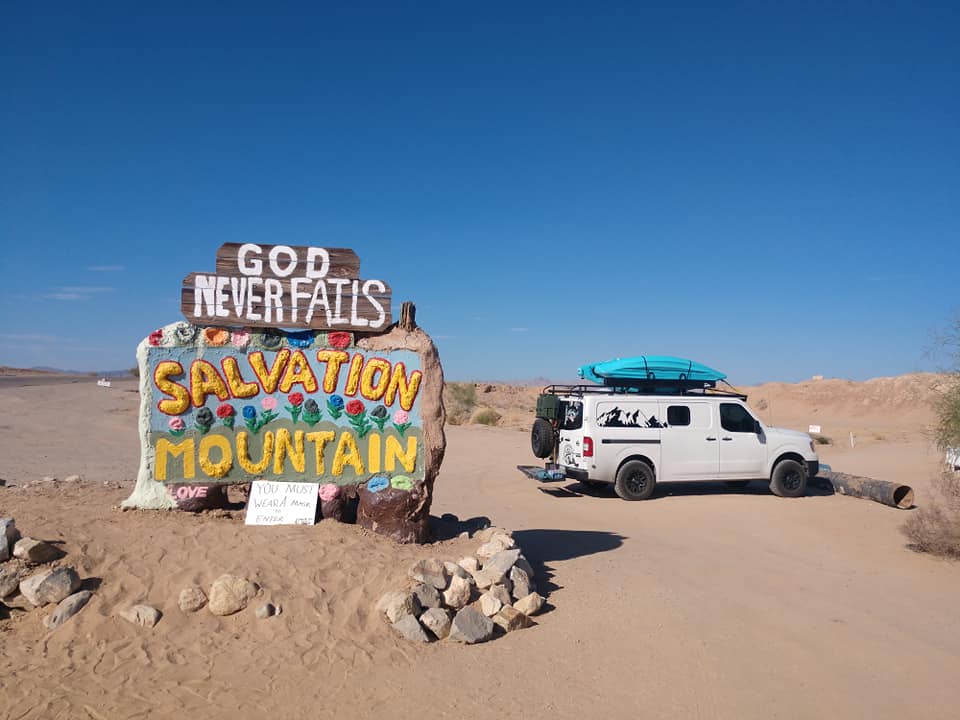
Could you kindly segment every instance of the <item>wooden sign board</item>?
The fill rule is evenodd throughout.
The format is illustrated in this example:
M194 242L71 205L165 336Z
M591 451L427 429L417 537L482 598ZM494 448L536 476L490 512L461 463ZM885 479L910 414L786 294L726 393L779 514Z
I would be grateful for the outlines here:
M251 484L251 489L247 504L245 525L312 525L315 521L319 483L303 482L280 482L256 481Z
M392 323L391 290L383 280L359 279L360 261L351 249L299 246L226 243L217 252L215 274L193 272L185 277L181 290L181 312L190 323L225 326L349 330L365 332L382 332Z

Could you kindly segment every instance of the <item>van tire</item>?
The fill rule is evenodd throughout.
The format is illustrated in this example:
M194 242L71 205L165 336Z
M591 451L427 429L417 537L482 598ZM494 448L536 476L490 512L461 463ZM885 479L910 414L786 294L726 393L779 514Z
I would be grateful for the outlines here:
M771 475L770 488L776 496L793 498L804 496L807 482L807 470L803 463L790 459L784 459L777 463Z
M622 499L631 501L648 499L653 494L655 487L655 479L653 469L646 463L640 460L630 460L622 465L618 471L614 485L615 492Z
M553 453L555 445L555 434L552 424L547 420L543 418L536 418L531 431L531 444L533 453L537 458L544 459L550 457Z

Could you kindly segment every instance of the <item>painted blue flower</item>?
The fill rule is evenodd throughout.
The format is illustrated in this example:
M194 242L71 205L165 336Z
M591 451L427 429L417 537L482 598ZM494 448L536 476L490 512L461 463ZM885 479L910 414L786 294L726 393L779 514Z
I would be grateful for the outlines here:
M312 343L314 338L312 332L308 331L300 331L300 332L287 333L287 339L290 346L298 348L308 348Z
M250 405L248 405L243 407L242 413L244 418L249 420L255 418L257 414L256 408Z
M337 409L344 409L344 400L341 396L337 395L331 395L328 401L329 405Z
M390 480L386 476L378 475L370 479L367 484L367 488L369 492L375 493L390 487Z

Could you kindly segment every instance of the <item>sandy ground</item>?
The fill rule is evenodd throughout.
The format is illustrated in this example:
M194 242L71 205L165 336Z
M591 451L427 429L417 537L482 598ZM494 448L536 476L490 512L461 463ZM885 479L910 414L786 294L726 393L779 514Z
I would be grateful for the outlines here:
M899 529L909 512L821 492L796 500L776 499L759 483L740 491L710 484L662 486L651 501L627 504L608 492L588 492L573 482L542 486L524 478L514 466L533 463L527 434L514 428L448 427L448 453L436 489L434 514L452 513L462 521L439 526L448 538L426 546L400 546L351 526L323 523L314 527L246 528L239 512L230 517L117 510L136 476L138 446L134 421L138 398L132 381L101 389L91 380L58 384L0 383L0 479L0 516L13 515L23 533L59 543L95 595L84 611L53 633L44 629L41 610L0 620L0 716L7 718L328 717L549 718L955 718L960 704L960 615L960 566L910 552ZM454 534L479 517L513 529L550 600L536 627L478 646L412 645L397 638L371 609L381 592L402 583L409 562L422 557L459 558L477 545ZM752 388L751 400L771 410L777 423L797 428L818 422L832 442L819 448L834 469L912 484L920 506L941 461L923 435L931 415L916 402L931 378L901 381L903 401L864 382L811 391L806 385ZM283 615L261 622L249 611L225 618L180 613L175 596L187 584L207 585L224 571L242 574L264 585L264 598L282 604ZM156 629L138 628L117 617L118 611L138 601L154 604L165 612ZM517 391L513 411L522 422L528 391ZM80 483L33 482L75 473L84 475Z

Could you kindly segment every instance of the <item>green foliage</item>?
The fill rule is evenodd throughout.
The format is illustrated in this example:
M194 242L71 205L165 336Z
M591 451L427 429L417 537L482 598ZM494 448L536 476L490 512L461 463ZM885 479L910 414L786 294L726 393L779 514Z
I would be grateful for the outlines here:
M960 314L949 329L937 341L937 349L948 358L950 365L947 386L937 402L935 407L937 419L933 432L934 440L941 451L953 447L960 447Z
M823 435L815 434L813 437L814 442L819 445L828 445L832 444L832 440L828 437Z
M446 383L444 390L444 402L447 414L447 422L453 425L461 425L468 421L476 405L476 387L474 383L458 383Z
M501 416L497 411L492 408L480 408L475 412L471 418L471 423L491 426L495 426L499 423Z

